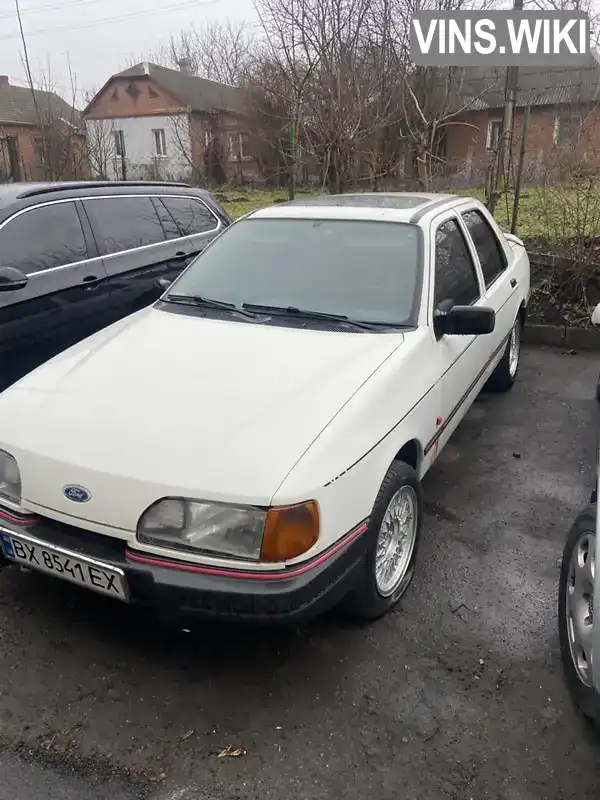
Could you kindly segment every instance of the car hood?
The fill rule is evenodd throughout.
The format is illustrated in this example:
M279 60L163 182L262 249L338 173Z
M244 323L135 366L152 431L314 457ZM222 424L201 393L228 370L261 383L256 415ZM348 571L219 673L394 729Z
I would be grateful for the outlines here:
M151 307L128 317L65 351L0 394L0 447L15 455L21 468L23 502L122 529L133 531L143 510L156 499L170 495L266 505L291 469L340 409L403 340L403 334L342 333L252 324L165 311ZM72 484L84 487L92 496L87 503L75 503L64 496L64 487Z

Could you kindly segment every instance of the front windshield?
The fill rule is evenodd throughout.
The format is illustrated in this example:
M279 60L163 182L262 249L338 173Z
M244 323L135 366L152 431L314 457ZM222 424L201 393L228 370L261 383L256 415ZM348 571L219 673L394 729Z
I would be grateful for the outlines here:
M419 228L414 225L391 222L309 219L249 219L238 222L220 236L197 258L171 287L170 292L177 295L196 295L241 306L245 304L258 304L347 316L352 320L403 325L413 323L421 279Z

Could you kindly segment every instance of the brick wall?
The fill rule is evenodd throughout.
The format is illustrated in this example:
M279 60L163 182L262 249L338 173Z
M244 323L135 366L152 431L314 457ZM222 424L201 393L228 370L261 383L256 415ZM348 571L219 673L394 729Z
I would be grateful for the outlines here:
M31 126L24 126L10 123L4 124L0 123L0 182L18 179L25 180L39 179L41 167L37 161L35 146L35 139L38 132ZM11 173L7 139L15 137L18 141L19 160L21 175L16 177Z
M532 108L527 138L526 163L530 165L551 165L567 158L567 154L575 160L580 157L585 160L600 159L600 109L596 108L592 109L574 106ZM487 149L488 125L491 120L501 121L503 112L501 108L488 111L471 112L456 118L456 123L447 127L446 157L449 164L464 169L484 170L490 155ZM577 145L558 145L554 142L556 117L581 113L582 120L581 135ZM514 138L514 158L518 158L523 129L524 109L520 108L515 111Z

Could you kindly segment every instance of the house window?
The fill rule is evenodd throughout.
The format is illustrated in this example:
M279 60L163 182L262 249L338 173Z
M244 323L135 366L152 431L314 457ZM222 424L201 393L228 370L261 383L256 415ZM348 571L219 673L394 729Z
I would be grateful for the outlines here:
M166 142L165 133L164 129L157 129L152 131L154 139L155 153L158 156L167 156L166 146Z
M249 138L248 133L229 133L229 156L231 160L246 159L250 157Z
M34 141L34 145L37 165L40 166L44 166L46 161L45 156L45 150L42 138L37 137Z
M115 151L117 156L121 157L125 157L125 147L124 130L114 130L115 147Z
M493 119L488 121L487 133L486 148L489 150L496 150L498 146L502 133L502 119Z
M559 146L571 145L576 144L580 137L582 124L582 118L580 114L564 114L555 116L554 131L554 143Z
M126 93L135 100L140 96L141 91L137 84L133 82L128 85L126 89Z

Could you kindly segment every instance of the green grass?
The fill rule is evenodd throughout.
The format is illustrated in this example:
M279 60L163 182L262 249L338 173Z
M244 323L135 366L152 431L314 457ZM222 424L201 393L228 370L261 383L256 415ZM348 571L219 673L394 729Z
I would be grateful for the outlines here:
M577 210L582 198L575 190L563 190L558 188L551 193L536 189L523 189L520 200L517 234L522 238L537 237L558 241L566 235L573 235L581 217L581 212ZM284 190L274 191L263 189L229 189L214 192L226 209L234 218L238 218L244 214L286 199L288 193ZM513 195L509 194L507 198L502 198L497 207L495 216L501 229L509 231L513 205ZM600 195L590 199L590 221L585 226L585 235L600 235ZM483 202L483 189L455 190L457 195L475 197ZM297 197L306 196L306 193L298 192ZM564 221L565 217L570 221L567 225Z
M233 189L219 190L215 191L215 196L219 199L223 206L234 219L236 219L245 214L275 203L288 199L287 190L249 189L242 188L239 190ZM306 192L297 192L296 197L308 196Z

